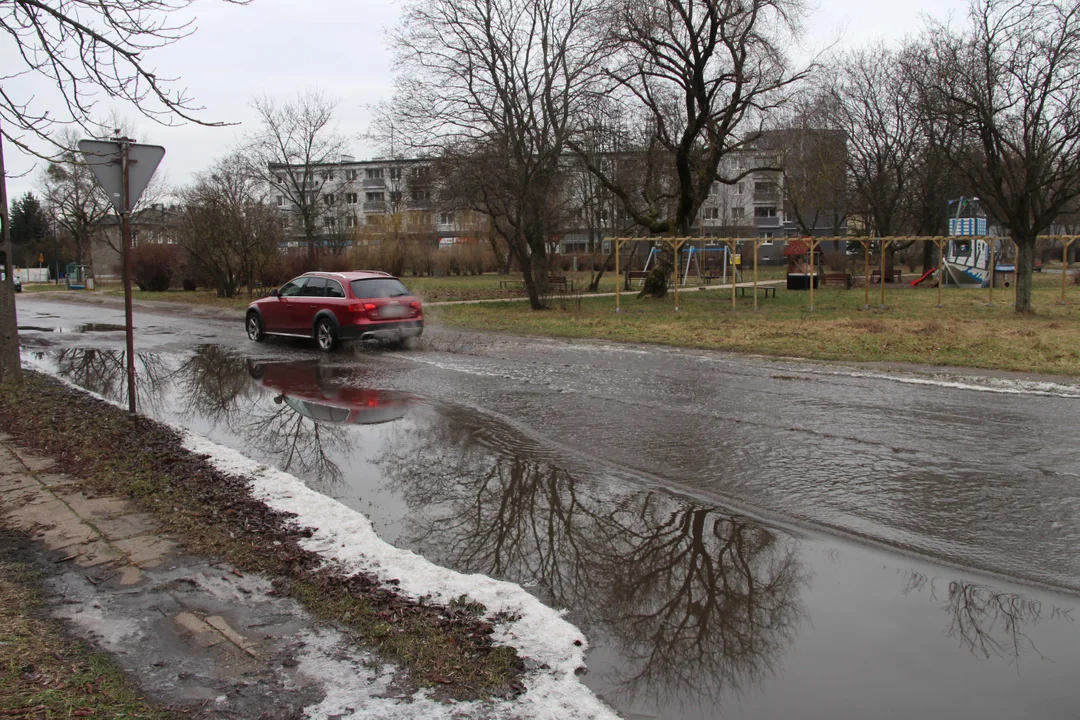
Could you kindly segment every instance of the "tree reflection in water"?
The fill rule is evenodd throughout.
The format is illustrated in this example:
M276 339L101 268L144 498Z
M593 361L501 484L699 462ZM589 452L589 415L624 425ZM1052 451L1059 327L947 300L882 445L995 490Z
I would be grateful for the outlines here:
M1019 663L1024 652L1029 649L1040 658L1045 658L1024 630L1024 626L1036 626L1045 619L1063 618L1072 623L1070 610L1052 606L1047 610L1040 600L1021 594L1001 591L988 586L969 582L949 581L945 598L940 597L935 580L918 571L909 571L904 594L927 591L932 600L941 604L950 616L946 632L948 637L957 640L960 646L980 658L1006 657L1013 663Z
M775 671L804 614L798 595L807 579L797 559L794 542L752 521L652 492L605 492L602 478L579 482L529 440L500 428L494 431L476 428L477 417L461 418L459 410L443 409L422 434L401 432L376 461L396 490L404 494L411 511L404 539L422 554L466 572L479 572L537 586L547 602L571 609L573 619L591 635L609 637L623 661L608 679L622 696L715 703Z
M126 352L92 349L64 349L53 354L57 363L57 372L59 376L100 395L111 401L126 403L127 397ZM136 398L140 406L158 407L163 397L163 392L168 383L169 368L160 355L149 353L135 353Z
M268 394L253 382L251 363L219 346L207 345L196 348L194 353L177 359L150 353L136 353L136 385L140 404L157 408L171 395L173 408L185 421L197 416L215 425L223 424L252 447L276 459L282 469L307 478L318 490L327 491L343 482L341 468L330 458L334 452L343 452L348 444L344 428L318 422L296 411L279 395L267 402ZM126 398L124 352L89 349L67 349L55 354L58 376L115 401Z

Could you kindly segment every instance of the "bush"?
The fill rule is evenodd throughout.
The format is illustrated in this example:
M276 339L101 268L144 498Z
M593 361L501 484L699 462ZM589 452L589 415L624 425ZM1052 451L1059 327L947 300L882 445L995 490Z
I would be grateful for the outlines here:
M131 252L131 267L132 279L141 291L162 292L169 290L173 276L181 266L180 250L176 245L149 243L134 247Z

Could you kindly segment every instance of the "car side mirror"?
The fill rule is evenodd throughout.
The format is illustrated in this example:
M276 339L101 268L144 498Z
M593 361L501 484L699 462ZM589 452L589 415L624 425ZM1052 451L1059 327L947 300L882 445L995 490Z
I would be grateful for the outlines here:
M273 297L279 297L280 295L279 290L275 288L270 291L270 296Z

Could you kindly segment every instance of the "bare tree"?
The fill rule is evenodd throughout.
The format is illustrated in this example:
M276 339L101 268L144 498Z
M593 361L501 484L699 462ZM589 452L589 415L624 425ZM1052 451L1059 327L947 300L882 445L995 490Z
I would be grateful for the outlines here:
M724 155L753 143L766 112L782 101L786 90L805 76L805 71L790 71L783 52L784 42L796 32L803 9L799 0L620 0L611 14L610 61L606 70L612 102L632 109L623 115L640 118L644 142L629 150L646 159L650 166L645 175L666 178L667 182L645 183L645 192L633 192L598 164L586 161L590 171L619 199L635 222L650 233L687 235L715 180L731 184L755 171L752 167L732 178L717 175ZM674 259L669 249L663 252L641 293L664 297Z
M469 207L487 215L521 267L531 307L543 308L548 269L548 243L558 228L552 221L552 211L561 201L558 177L561 157L573 128L574 110L583 97L597 62L600 5L594 0L414 0L407 5L397 37L399 89L395 103L397 123L414 147L439 154L452 177L469 179Z
M252 105L260 117L261 127L248 138L245 151L249 159L249 173L263 180L298 215L310 258L315 256L320 230L320 219L327 208L327 198L331 198L331 205L338 200L323 188L341 189L340 183L327 185L334 171L331 165L338 162L348 148L347 138L338 131L334 118L336 102L317 90L300 91L292 101L283 103L266 96L255 99Z
M179 214L178 241L186 253L189 263L212 280L220 297L233 297L242 285L250 288L265 266L276 258L283 238L279 214L266 201L266 185L249 173L246 158L235 152L217 162L212 169L200 175L193 186L182 192L183 207Z
M6 176L2 147L5 141L35 155L30 139L47 139L55 123L87 124L101 98L126 101L145 115L165 124L177 119L205 124L188 94L147 63L154 50L174 43L194 31L192 19L183 16L193 0L10 0L0 4L0 29L13 44L18 60L4 70L4 79L25 75L39 76L60 98L44 110L33 97L20 97L4 87L0 89L0 275L5 278L0 283L0 382L20 381L19 346L11 267L12 251L8 234Z
M928 113L928 129L950 162L963 171L989 216L1006 230L1018 249L1016 311L1030 314L1036 239L1080 193L1080 15L1080 5L1070 0L973 0L967 27L961 31L941 23L931 23L925 32L925 53L909 66Z
M93 236L101 230L101 222L114 210L110 200L99 186L89 165L85 164L77 148L79 137L75 131L68 129L62 133L60 143L66 148L54 162L50 162L41 177L41 188L47 206L60 230L67 234L74 247L76 263L87 263Z
M847 172L851 187L854 212L860 216L860 227L867 235L893 236L903 221L905 193L913 171L914 150L920 138L919 122L909 106L912 89L903 72L897 52L879 45L846 53L839 58L828 86L825 106L830 121L847 134Z

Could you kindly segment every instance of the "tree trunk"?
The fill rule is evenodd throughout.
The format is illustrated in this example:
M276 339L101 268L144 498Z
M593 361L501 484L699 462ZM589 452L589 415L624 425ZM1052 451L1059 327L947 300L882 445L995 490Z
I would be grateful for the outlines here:
M922 269L924 273L929 271L933 267L935 266L936 254L936 247L933 242L923 241L922 264Z
M600 267L599 271L593 270L591 279L587 289L588 292L597 292L599 289L599 285L609 263L611 263L615 256L614 245L613 248L608 254ZM594 263L595 268L595 260Z
M0 135L0 268L5 278L0 284L0 384L16 384L21 382L20 346L19 342L15 301L12 256L12 246L10 240L6 175L3 152L3 141Z
M1015 309L1017 313L1028 314L1034 314L1031 302L1036 240L1034 236L1026 237L1014 235L1013 239L1017 249L1016 270L1016 300Z
M645 280L638 297L651 297L659 299L666 297L668 285L672 274L675 260L673 249L665 243L661 243L659 251L655 254L653 266Z

